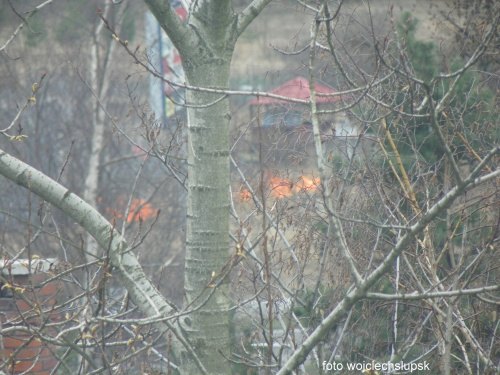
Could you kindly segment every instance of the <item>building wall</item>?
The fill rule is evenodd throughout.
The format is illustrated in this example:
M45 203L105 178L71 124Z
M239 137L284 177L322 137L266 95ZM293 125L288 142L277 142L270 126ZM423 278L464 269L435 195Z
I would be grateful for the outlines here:
M48 375L57 365L55 354L57 348L44 342L36 337L35 329L42 329L45 334L52 334L45 324L59 320L59 313L53 309L60 288L56 281L42 285L50 276L48 272L54 261L42 260L33 261L30 269L26 260L19 260L12 264L7 261L0 263L2 271L2 288L0 296L0 366L4 366L3 371L7 374L20 374L24 372L36 375ZM9 331L14 327L22 327L23 329ZM25 331L30 326L30 332ZM19 288L15 293L14 288ZM42 314L37 312L42 310Z

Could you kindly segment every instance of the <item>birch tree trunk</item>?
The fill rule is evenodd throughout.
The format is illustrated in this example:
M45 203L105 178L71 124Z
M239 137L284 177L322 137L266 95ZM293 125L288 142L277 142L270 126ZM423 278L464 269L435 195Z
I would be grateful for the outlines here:
M90 79L89 86L94 96L92 102L92 132L90 146L90 152L82 197L87 203L94 207L98 206L99 177L101 162L101 158L105 143L106 117L105 110L102 106L108 102L104 99L109 90L111 81L110 74L110 66L116 52L117 44L111 39L107 44L104 59L99 54L99 47L103 42L103 36L104 26L101 21L94 27L93 34L93 39L90 51ZM95 260L98 255L98 244L88 232L85 238L85 249L87 261ZM118 33L121 29L121 22L123 22L123 15L128 6L127 1L120 7L120 11L117 17L118 22L115 27ZM102 14L105 19L109 16L112 5L111 1L107 0Z

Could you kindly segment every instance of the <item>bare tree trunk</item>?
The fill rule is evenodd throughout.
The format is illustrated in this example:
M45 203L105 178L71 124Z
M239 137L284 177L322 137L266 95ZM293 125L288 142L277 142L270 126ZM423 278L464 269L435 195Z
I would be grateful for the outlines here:
M90 146L90 153L82 197L85 201L94 207L98 206L99 177L101 162L101 156L105 142L106 116L105 110L102 106L106 104L104 98L108 91L111 80L109 67L116 50L117 44L112 40L108 43L105 56L99 56L99 46L102 42L104 26L103 22L98 22L93 31L93 39L90 51L90 77L89 86L92 91L93 98L92 103L93 114L92 119L92 132ZM94 260L98 255L98 244L88 232L85 238L85 250L88 261ZM117 17L118 21L115 27L117 33L121 28L121 22L123 19L123 14L127 7L127 1L120 7L120 13ZM106 19L109 15L112 4L110 0L107 0L102 15Z
M188 120L188 194L185 275L185 288L186 306L199 307L183 321L185 330L194 349L209 374L230 374L231 365L222 359L220 353L230 357L228 280L227 275L229 260L229 166L230 144L229 133L230 117L229 103L225 95L204 92L203 88L216 89L228 89L230 66L236 41L243 31L270 0L254 1L239 17L235 14L230 0L211 1L197 1L190 14L188 25L183 24L168 4L155 0L145 0L147 4L180 53L189 86L202 89L187 90ZM200 371L191 360L182 360L182 373L193 374Z
M197 352L210 374L228 374L229 364L221 360L219 350L229 356L228 280L224 275L227 270L223 266L228 262L229 238L228 234L229 228L229 107L227 99L207 108L193 108L188 111L189 122L188 131L189 140L188 173L189 177L186 246L185 282L186 302L195 306L204 304L203 308L195 312L189 316L190 323L185 322L185 328L191 341L195 343ZM229 67L227 63L223 65L207 66L187 74L192 85L207 87L218 85L222 82L227 86ZM218 99L221 95L190 93L187 98L190 104L205 105ZM194 373L195 369L187 362L186 373ZM205 300L213 291L214 293L208 301Z
M186 302L195 306L204 304L203 308L196 311L189 316L190 323L184 326L190 340L196 347L196 352L206 367L208 374L229 374L231 365L220 358L220 351L230 357L228 280L225 266L229 260L229 152L230 148L229 133L230 117L229 102L219 94L211 94L188 90L188 104L194 107L188 108L188 173L189 179L187 217L185 279ZM234 46L234 39L220 49L218 45L225 35L218 35L224 31L231 21L230 7L221 8L219 14L213 14L218 8L206 4L205 14L210 17L219 17L221 28L208 31L203 38L206 46L200 45L196 56L183 57L185 72L190 86L209 88L228 89L230 64ZM196 372L195 365L188 361L184 363L185 372L190 374Z

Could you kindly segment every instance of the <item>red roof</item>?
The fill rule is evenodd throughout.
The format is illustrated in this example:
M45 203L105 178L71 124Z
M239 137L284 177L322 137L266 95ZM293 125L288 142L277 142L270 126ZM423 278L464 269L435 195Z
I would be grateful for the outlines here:
M288 82L283 85L268 92L269 94L273 94L294 99L310 100L310 92L309 83L307 79L299 77ZM257 97L248 104L251 105L265 105L282 103L280 104L290 103L286 100L269 97ZM339 100L339 96L316 96L316 103L331 103ZM320 84L315 84L315 89L317 94L334 94L336 91Z

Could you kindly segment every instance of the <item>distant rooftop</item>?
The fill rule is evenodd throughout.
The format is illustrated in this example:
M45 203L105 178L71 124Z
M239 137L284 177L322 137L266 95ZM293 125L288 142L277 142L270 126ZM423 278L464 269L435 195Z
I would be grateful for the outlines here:
M268 92L267 93L295 99L310 100L310 88L308 80L302 77L298 77L294 79ZM287 100L268 97L257 97L249 103L250 106L257 105L286 104ZM332 103L337 101L341 98L338 96L316 96L316 103ZM336 91L323 85L315 83L315 90L317 94L335 94Z

